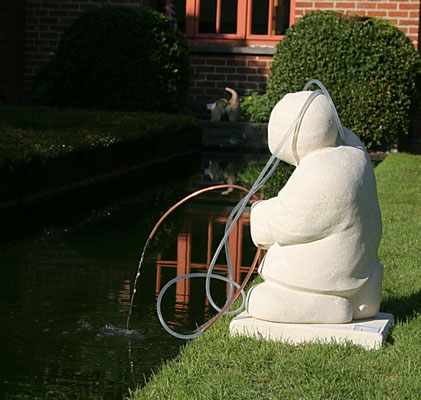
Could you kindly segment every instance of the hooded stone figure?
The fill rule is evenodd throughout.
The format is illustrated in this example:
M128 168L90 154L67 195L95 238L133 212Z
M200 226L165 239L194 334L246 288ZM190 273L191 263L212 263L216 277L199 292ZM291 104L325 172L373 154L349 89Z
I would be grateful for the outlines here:
M251 236L255 245L261 245L267 251L259 271L265 281L250 290L246 304L248 313L255 318L274 322L297 323L346 323L352 320L373 317L379 312L383 268L377 253L381 237L381 217L373 168L365 147L353 132L343 127L344 141L340 137L331 106L325 96L321 93L314 98L303 116L296 136L290 135L276 157L297 167L277 197L255 203L251 211ZM273 153L296 118L304 104L312 92L305 91L286 95L273 109L268 126L269 149Z

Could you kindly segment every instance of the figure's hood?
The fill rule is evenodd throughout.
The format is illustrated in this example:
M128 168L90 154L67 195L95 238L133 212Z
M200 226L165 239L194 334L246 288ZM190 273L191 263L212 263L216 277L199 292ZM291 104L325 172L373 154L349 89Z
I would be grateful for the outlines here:
M331 147L335 146L338 132L338 128L334 120L333 111L327 99L323 94L318 94L312 101L307 110L304 114L299 128L296 143L296 151L294 155L293 146L294 129L277 155L277 158L290 164L297 166L304 157L314 151L327 147ZM285 95L272 110L268 126L268 142L270 151L273 154L295 120L304 104L312 92L309 90Z

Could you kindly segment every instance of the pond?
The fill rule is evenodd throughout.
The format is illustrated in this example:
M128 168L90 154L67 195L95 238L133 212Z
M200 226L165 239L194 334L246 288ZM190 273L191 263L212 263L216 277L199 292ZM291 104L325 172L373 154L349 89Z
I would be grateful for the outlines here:
M163 362L176 356L184 342L167 334L159 323L156 314L156 301L160 288L177 274L205 271L211 254L219 242L227 215L242 196L239 192L211 192L180 208L161 227L147 252L130 321L131 335L123 331L128 313L133 282L140 254L147 236L160 216L174 203L198 188L221 183L239 183L240 172L252 165L259 169L267 160L267 155L202 153L200 157L194 157L145 173L126 176L91 188L43 201L2 217L0 259L0 399L118 399L128 395L128 389L143 384L152 371ZM203 279L180 282L166 293L163 313L171 328L183 334L191 331L215 314L206 299ZM232 241L236 279L241 280L252 260L255 249L250 240L247 209L233 234ZM211 286L214 297L222 307L227 290L226 283L216 283ZM218 273L224 273L224 258L218 258Z

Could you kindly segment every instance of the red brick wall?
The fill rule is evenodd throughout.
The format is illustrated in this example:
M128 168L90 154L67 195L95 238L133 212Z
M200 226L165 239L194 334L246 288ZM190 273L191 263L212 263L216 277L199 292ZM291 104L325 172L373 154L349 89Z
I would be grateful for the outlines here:
M149 0L26 0L25 23L24 77L25 91L29 90L34 78L40 67L54 56L58 43L63 31L88 8L104 4L125 4L136 5L147 3ZM192 60L194 79L191 94L196 103L208 103L225 95L224 88L228 86L242 93L247 89L264 93L266 86L266 82L272 57L265 55L223 54L201 52L192 54ZM371 15L387 18L401 29L418 45L420 0L380 0L358 1L351 0L333 1L312 1L296 0L296 20L307 12L319 9L328 9L350 14Z
M247 89L264 93L272 56L257 56L213 54L194 54L192 60L194 75L194 82L191 92L193 98L196 103L209 103L225 95L224 89L227 85L237 90L241 94ZM319 9L336 11L346 14L355 14L387 18L406 34L413 42L418 48L419 32L419 22L420 0L380 0L358 1L351 0L333 1L318 1L296 0L296 22L302 16L309 12ZM260 67L255 66L255 62L262 62Z
M366 16L373 16L385 18L389 20L405 33L413 42L416 47L418 47L419 33L420 0L378 0L358 1L352 0L332 1L314 0L316 1L296 0L296 20L308 12L320 9L337 11L346 14L356 14Z
M52 58L56 51L58 43L64 30L82 14L88 8L105 4L136 5L143 4L143 0L26 0L25 19L25 42L24 57L25 61L24 80L24 86L26 91L30 89L34 78L40 67Z
M191 90L191 95L196 103L210 103L218 98L227 96L225 89L227 86L243 94L247 89L263 93L266 89L266 85L267 77L270 71L270 66L273 56L261 55L227 54L209 53L193 53L191 59L193 71L193 82Z

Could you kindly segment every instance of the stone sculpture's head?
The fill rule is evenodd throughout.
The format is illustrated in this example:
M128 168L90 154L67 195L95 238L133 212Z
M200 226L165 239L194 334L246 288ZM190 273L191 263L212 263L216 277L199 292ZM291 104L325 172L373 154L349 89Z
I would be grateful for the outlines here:
M327 99L323 94L319 94L312 101L307 110L304 114L298 132L296 143L293 142L294 135L294 131L289 137L278 153L277 158L290 164L297 166L302 158L313 151L335 146L337 142L338 128L334 120L334 116L333 111ZM277 104L273 109L270 118L268 128L268 138L269 148L272 154L273 154L295 120L306 101L312 92L309 90L285 95Z

